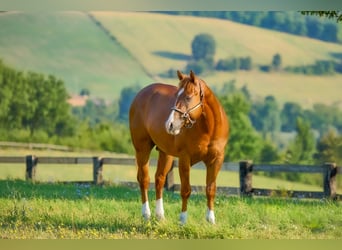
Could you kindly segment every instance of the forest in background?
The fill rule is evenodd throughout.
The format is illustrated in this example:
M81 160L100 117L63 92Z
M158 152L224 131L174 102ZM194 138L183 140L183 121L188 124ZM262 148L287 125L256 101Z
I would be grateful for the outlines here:
M318 18L312 15L304 15L299 11L291 11L287 12L279 11L163 11L162 13L174 15L184 15L215 18L228 20L254 26L279 31L301 36L304 36L325 41L337 43L342 43L342 28L335 19Z

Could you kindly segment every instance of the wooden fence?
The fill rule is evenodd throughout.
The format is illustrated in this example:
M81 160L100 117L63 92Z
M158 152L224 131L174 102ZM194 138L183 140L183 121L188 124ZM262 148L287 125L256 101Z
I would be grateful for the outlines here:
M338 173L342 173L342 167L337 167L335 163L326 163L322 166L300 165L275 165L255 164L251 161L242 161L238 163L223 163L221 171L228 171L239 172L240 183L240 187L229 187L217 186L217 192L229 195L233 195L250 196L254 195L259 196L280 196L304 198L328 198L341 201L342 195L337 193L337 188L336 177ZM89 182L99 186L104 183L102 174L104 165L126 165L135 166L135 158L112 158L90 157L38 157L31 155L24 157L20 157L0 156L0 163L26 163L26 180L35 182L38 163L43 164L91 164L93 167L93 180ZM252 177L254 172L258 171L269 172L284 172L307 173L321 173L323 181L323 188L322 192L307 191L285 190L267 189L253 188ZM180 184L174 184L174 168L177 167L177 161L173 161L173 166L167 176L165 185L165 189L169 191L180 191ZM192 191L204 192L206 186L192 186ZM201 169L205 169L205 165L202 162L193 166L193 168ZM137 185L137 182L122 182L123 185ZM156 165L156 160L151 158L150 165ZM152 182L150 187L153 187Z

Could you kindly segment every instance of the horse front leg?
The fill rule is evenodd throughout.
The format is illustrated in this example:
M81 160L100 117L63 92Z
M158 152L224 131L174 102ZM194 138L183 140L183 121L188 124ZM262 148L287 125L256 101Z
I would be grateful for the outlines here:
M206 181L206 191L207 203L206 220L210 223L215 224L214 203L215 196L216 194L216 180L218 173L221 168L223 161L224 157L222 156L220 157L216 157L213 161L209 162L206 163L207 168Z
M157 165L157 169L155 175L155 179L156 199L156 215L157 219L161 220L165 218L164 214L163 197L163 190L165 182L166 177L172 166L173 157L164 153L163 151L159 151L159 156Z
M179 159L179 164L178 169L179 167L179 173L181 184L181 191L182 205L180 217L180 222L183 226L187 221L187 216L188 218L187 209L187 205L188 197L189 199L191 193L190 176L190 161L187 159Z
M142 211L142 216L147 220L151 217L151 213L148 200L148 192L150 180L149 173L149 152L137 152L136 155L136 161L138 169L137 174L137 179L139 183L141 194L142 208L141 213Z

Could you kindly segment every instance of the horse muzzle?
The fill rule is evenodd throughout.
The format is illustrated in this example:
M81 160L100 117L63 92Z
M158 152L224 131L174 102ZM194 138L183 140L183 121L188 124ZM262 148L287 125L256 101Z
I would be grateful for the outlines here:
M174 135L178 135L180 133L182 126L183 128L184 122L182 119L175 119L175 115L174 117L175 111L172 111L168 119L165 124L165 127L168 134Z

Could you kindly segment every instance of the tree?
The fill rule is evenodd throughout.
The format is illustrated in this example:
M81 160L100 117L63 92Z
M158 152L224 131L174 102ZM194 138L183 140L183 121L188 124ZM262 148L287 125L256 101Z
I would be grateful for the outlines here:
M252 107L251 111L249 115L255 128L263 133L264 139L269 134L274 135L274 133L279 131L280 129L281 122L280 121L280 114L278 104L276 100L273 96L269 96L265 97L264 102L255 103Z
M90 90L87 88L82 88L80 92L80 96L90 96Z
M342 22L342 11L301 11L301 14L306 15L311 15L328 18L329 19L334 19L338 22Z
M226 113L227 113L230 123L230 136L228 144L226 148L225 159L231 161L238 161L242 159L255 159L258 157L261 146L261 140L260 138L254 129L249 119L248 114L250 107L243 94L238 92L229 95L221 96L220 101L223 106Z
M23 120L23 126L29 129L32 136L36 130L45 130L50 136L55 134L59 136L66 135L70 135L73 131L74 121L71 116L71 110L69 105L67 102L68 94L64 85L65 83L51 75L46 79L44 75L30 72L27 77L31 92L29 95L28 109L26 110L26 114Z
M332 126L337 128L342 125L341 122L342 122L340 116L341 118L342 113L338 106L334 105L330 106L325 104L317 103L316 102L311 110L305 110L304 115L305 119L310 121L311 123L312 128L315 129L319 131L321 135L325 134Z
M317 152L315 155L315 159L317 163L321 165L325 162L334 162L338 164L341 164L342 160L342 137L337 135L337 134L334 130L330 129L327 133L324 134L318 142L317 145Z
M331 42L338 42L338 26L336 24L332 23L327 23L323 25L325 26L324 27L322 33L322 40L328 41Z
M243 70L251 70L252 68L252 60L250 56L246 57L244 57L240 58L240 69Z
M270 142L266 141L263 146L261 150L259 158L259 162L266 163L272 163L276 162L280 160L280 156L278 155L278 151L275 145Z
M75 124L70 113L70 107L67 101L68 95L63 81L57 79L51 75L47 77L41 74L32 72L24 73L11 68L5 65L0 62L0 122L1 128L11 131L16 130L21 130L25 129L30 131L31 138L38 130L50 137L54 135L60 136L65 135L72 135Z
M323 25L321 21L315 18L308 18L307 22L307 26L308 36L313 38L320 39L323 31Z
M303 111L301 107L298 103L290 102L286 102L284 105L280 115L281 121L281 130L284 132L290 132L295 131L296 127L296 119L299 117L303 117Z
M199 34L195 36L193 40L191 45L192 51L192 55L194 60L203 60L208 63L213 64L214 57L216 48L216 44L214 39L212 35L203 33L204 34Z
M219 71L235 71L240 69L240 61L236 58L228 58L226 59L220 59L216 65L215 69Z
M74 107L72 108L72 112L75 117L80 120L85 120L88 122L89 126L93 127L97 124L103 122L103 120L108 120L106 116L107 105L103 99L98 99L94 100L88 99L83 107Z
M126 87L121 90L121 92L119 102L119 120L128 121L128 115L130 106L134 98L140 89L139 85L134 87Z
M309 122L304 121L302 118L297 118L296 126L296 130L297 134L294 140L289 147L288 152L289 157L288 161L291 163L300 164L309 164L313 162L313 156L315 149L315 139L310 126Z
M280 70L282 65L282 59L280 54L278 53L274 55L272 61L272 68L275 70Z

